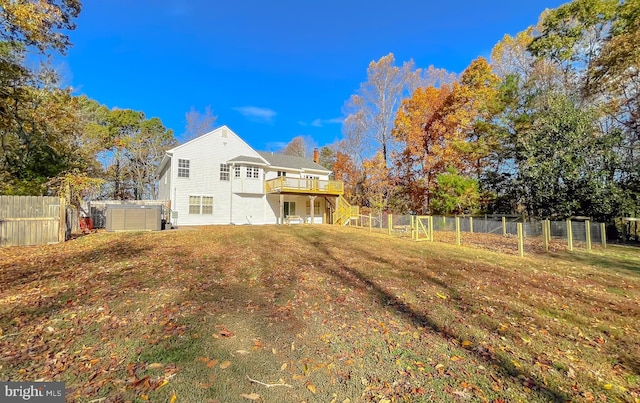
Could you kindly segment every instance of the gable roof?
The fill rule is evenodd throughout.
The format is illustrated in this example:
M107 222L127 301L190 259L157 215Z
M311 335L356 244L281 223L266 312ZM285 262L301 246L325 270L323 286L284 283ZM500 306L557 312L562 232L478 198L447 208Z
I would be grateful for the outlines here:
M331 171L309 159L301 157L274 153L270 152L263 152L259 151L258 153L274 168L285 168L297 170L307 170L320 171L329 173Z

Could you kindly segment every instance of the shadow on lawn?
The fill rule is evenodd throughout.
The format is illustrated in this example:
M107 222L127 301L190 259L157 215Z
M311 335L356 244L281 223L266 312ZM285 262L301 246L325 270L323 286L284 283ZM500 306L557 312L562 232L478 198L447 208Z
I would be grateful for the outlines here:
M339 271L334 269L330 269L331 274L341 279L350 285L356 287L360 284L364 284L366 289L378 299L380 303L389 307L389 309L395 309L399 314L412 321L415 325L430 329L438 334L442 337L448 340L457 338L455 333L450 328L442 326L437 323L428 316L415 310L405 303L386 291L356 270L345 266L341 266ZM535 379L533 375L524 371L518 369L510 362L503 358L499 357L486 355L474 350L467 350L489 364L497 366L501 371L510 376L515 377L521 375L534 380L538 388L537 392L541 395L554 401L563 402L570 400L568 396L561 392L550 389L544 386L540 380Z
M560 252L558 253L553 253L552 256L557 259L566 261L572 263L578 263L584 265L589 265L618 271L622 270L630 272L631 274L640 275L640 253L637 260L628 259L620 256L610 255L603 255L580 252Z
M310 242L314 237L310 236L307 243L317 248L321 253L327 257L331 264L321 265L327 273L335 277L350 287L358 288L371 295L382 305L394 310L418 326L429 329L447 340L460 339L453 329L439 324L427 315L418 311L389 292L356 269L346 264L325 247L322 242ZM516 377L523 376L530 380L534 383L532 390L543 398L558 402L564 402L571 399L564 393L545 386L543 381L527 371L518 368L505 357L488 354L481 350L466 350L471 354L490 365L498 368L506 376ZM454 287L439 279L422 272L411 271L422 279L445 289L459 305L462 310L473 309L459 298L459 292ZM391 262L387 262L379 257L374 257L372 264L381 263L392 266Z

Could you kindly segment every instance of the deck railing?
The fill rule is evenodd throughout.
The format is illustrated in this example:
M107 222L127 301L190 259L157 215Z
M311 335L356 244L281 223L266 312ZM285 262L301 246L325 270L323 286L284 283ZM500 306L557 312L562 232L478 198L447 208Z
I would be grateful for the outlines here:
M336 225L350 225L352 218L359 218L359 207L350 205L341 195L336 201L336 205L335 209L333 213L333 223Z
M308 193L317 194L340 195L344 194L344 183L340 181L325 180L301 178L281 177L265 181L265 193L281 193L285 192L294 193Z

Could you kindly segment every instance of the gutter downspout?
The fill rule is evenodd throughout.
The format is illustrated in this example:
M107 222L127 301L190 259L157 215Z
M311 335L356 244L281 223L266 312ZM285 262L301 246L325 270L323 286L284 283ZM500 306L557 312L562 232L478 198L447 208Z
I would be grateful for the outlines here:
M229 167L229 173L230 193L230 224L233 224L233 179L235 175L235 166L236 165L232 164Z

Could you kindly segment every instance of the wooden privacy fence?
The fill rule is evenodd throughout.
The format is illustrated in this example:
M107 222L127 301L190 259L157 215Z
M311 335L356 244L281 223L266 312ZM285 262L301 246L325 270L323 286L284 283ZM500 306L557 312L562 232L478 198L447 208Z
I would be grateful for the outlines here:
M67 226L67 210L64 198L45 196L0 196L0 246L21 246L40 245L53 243L64 242L70 234L72 228Z

